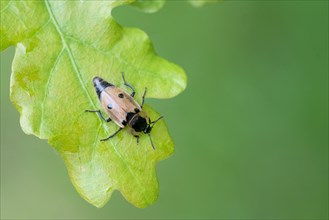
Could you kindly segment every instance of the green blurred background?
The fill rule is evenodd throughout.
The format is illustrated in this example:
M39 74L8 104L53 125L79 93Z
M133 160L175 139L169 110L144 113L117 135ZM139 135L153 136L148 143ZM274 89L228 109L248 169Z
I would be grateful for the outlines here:
M129 6L118 7L113 13L122 25L140 28L149 34L158 54L182 66L186 71L189 80L187 90L176 98L168 100L146 100L165 116L177 149L173 156L157 165L161 196L155 204L145 209L137 209L124 200L119 192L115 192L106 206L99 210L83 200L72 186L61 158L45 141L23 133L19 125L19 116L9 100L9 81L14 48L8 49L1 54L1 219L18 218L166 218L246 218L327 219L328 215L328 1L226 1L216 4L209 4L201 8L194 8L185 1L170 1L156 14L144 14Z

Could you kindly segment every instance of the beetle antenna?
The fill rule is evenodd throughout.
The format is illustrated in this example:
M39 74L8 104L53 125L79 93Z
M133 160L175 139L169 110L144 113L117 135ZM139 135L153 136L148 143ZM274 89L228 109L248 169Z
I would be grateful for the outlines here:
M153 124L152 128L154 125L155 123L162 119L164 116L160 116L158 119L152 122L149 123L152 124Z
M148 135L149 136L150 142L152 146L153 150L155 150L155 149L151 136L149 132Z

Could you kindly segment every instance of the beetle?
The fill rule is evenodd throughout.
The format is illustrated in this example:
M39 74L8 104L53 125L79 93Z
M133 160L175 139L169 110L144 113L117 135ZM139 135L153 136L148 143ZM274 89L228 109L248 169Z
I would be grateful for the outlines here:
M124 77L124 73L122 73L122 78L124 85L128 87L133 91L130 95L122 89L117 87L114 85L97 76L93 78L93 83L100 102L104 110L108 114L109 118L107 119L103 116L100 110L85 110L85 112L95 112L100 118L106 122L114 121L120 128L114 133L108 137L100 140L102 141L106 141L112 138L124 128L127 127L132 135L137 138L137 144L138 144L140 135L143 133L148 135L153 150L155 150L150 133L152 129L156 122L163 118L163 116L159 117L157 120L153 121L148 117L145 111L143 111L144 102L147 89L145 87L144 93L142 97L142 103L140 106L134 98L136 93L134 87L127 83Z

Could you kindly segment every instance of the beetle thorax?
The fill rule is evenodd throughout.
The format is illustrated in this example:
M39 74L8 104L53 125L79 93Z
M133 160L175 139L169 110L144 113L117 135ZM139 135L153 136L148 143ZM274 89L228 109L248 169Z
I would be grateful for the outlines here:
M147 120L147 118L140 113L136 113L130 118L132 119L128 120L128 124L135 132L144 132L144 134L148 127ZM126 118L128 119L128 117Z

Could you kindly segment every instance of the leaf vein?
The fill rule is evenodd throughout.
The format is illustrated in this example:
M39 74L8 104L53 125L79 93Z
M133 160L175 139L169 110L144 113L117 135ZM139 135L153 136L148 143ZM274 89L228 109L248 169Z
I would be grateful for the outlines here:
M48 19L44 24L33 33L27 38L31 39L37 34L45 27L50 23L51 19Z
M83 41L80 40L72 36L66 36L66 37L71 39L82 45L86 46L95 50L99 52L104 55L109 56L113 56L111 57L115 58L128 66L134 67L132 68L136 70L135 71L140 73L142 70L145 73L153 73L151 72L140 68L140 66L132 65L134 64L130 63L119 54L120 55L115 54L110 51L105 51L98 48L94 46L87 42Z
M12 4L12 0L9 0L7 5L0 11L1 14L7 10L10 6Z
M73 56L72 52L65 39L64 36L63 32L60 27L54 15L50 5L49 0L45 0L46 6L51 19L57 31L60 36L62 43L64 47L67 51L71 62L74 69L77 77L80 83L82 88L86 94L93 107L97 107L96 106L87 90L85 85L82 79L80 70L79 69L73 57Z
M41 132L43 130L44 120L44 108L45 102L48 96L49 90L49 84L53 75L55 69L64 51L64 47L63 47L60 52L57 56L55 61L50 71L48 79L46 83L45 89L44 98L41 104L41 118L39 130L39 133L42 137Z

